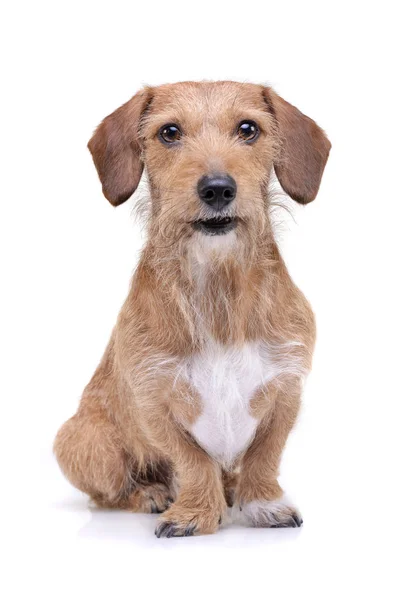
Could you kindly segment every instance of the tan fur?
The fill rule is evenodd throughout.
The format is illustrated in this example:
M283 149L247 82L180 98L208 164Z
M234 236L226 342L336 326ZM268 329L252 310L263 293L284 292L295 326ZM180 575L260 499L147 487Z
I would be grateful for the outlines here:
M101 506L119 507L137 511L164 511L157 535L183 535L215 532L228 502L240 506L248 501L280 499L282 492L277 480L281 452L297 416L301 390L300 375L309 371L315 338L314 318L308 303L291 280L275 242L269 218L268 186L273 166L285 190L298 202L308 203L317 193L330 145L321 129L271 90L257 85L230 82L202 83L189 82L144 89L102 122L89 144L107 198L116 206L127 199L136 188L145 165L151 192L149 238L103 359L85 390L77 414L60 428L55 444L56 458L68 479ZM254 440L228 473L198 445L188 430L202 412L201 398L184 375L186 361L201 350L209 337L224 345L239 347L248 342L263 342L275 361L298 366L298 372L287 371L256 391L249 409L259 423ZM201 176L215 172L229 173L236 181L238 190L234 208L239 225L229 240L218 240L215 245L192 228L192 221L209 216L195 190ZM157 132L166 123L179 123L185 136L178 148L169 148L159 141ZM237 124L247 118L257 122L262 133L253 145L244 144L235 135Z

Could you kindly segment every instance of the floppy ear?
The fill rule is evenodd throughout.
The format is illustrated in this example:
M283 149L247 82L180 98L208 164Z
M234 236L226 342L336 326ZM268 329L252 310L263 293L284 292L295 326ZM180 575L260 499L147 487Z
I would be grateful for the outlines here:
M271 88L264 88L263 92L264 98L276 121L282 146L278 160L274 164L275 172L284 191L293 199L302 204L306 204L314 200L318 192L322 176L328 157L331 145L323 130L311 119L302 113L295 107L281 98Z
M138 133L141 118L152 97L152 90L146 88L139 92L125 104L104 119L95 132L88 145L90 151L101 182L104 195L115 207L125 202L131 196L138 186L144 167L141 157L141 148Z

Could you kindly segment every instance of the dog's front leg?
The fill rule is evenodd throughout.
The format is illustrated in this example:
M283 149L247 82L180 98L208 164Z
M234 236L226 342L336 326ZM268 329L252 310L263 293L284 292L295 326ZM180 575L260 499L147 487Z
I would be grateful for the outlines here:
M299 527L302 523L301 516L288 500L285 495L277 480L282 452L289 434L295 422L300 405L300 387L298 382L293 386L283 390L278 389L272 384L260 396L261 405L264 406L264 414L259 426L254 440L243 458L236 496L236 507L239 511L240 519L250 525L256 527Z
M153 439L158 448L172 463L178 491L175 503L160 516L156 532L157 537L177 537L212 533L217 530L226 507L221 469L217 463L200 447L195 442L181 423L187 418L183 405L193 407L195 400L189 401L189 387L184 385L185 389L174 389L166 404L158 405L156 414L151 413L149 419L149 425Z

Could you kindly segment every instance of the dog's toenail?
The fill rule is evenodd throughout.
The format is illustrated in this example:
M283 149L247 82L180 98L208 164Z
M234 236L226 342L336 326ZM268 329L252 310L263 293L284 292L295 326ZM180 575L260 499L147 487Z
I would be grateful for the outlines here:
M297 515L295 514L293 517L297 527L300 527L303 523L303 519Z
M171 537L170 532L172 532L174 528L174 523L170 522L163 522L158 525L156 529L155 534L157 538L164 537Z
M186 537L193 536L196 528L195 525L191 525L182 529L180 527L177 523L173 522L163 522L157 526L155 533L157 538L164 537L168 538L175 537Z
M151 513L156 514L160 513L160 511L158 507L154 501L152 499L151 501Z
M194 535L195 527L194 525L189 526L191 527L186 528L184 532L184 536L189 537L187 536L192 536Z

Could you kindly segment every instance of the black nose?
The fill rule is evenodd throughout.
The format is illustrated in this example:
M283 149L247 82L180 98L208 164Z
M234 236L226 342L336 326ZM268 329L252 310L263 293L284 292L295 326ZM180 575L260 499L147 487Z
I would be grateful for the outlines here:
M216 210L220 210L233 201L236 195L236 184L234 179L230 176L226 174L221 174L217 175L205 175L199 180L197 188L200 198L206 203Z

